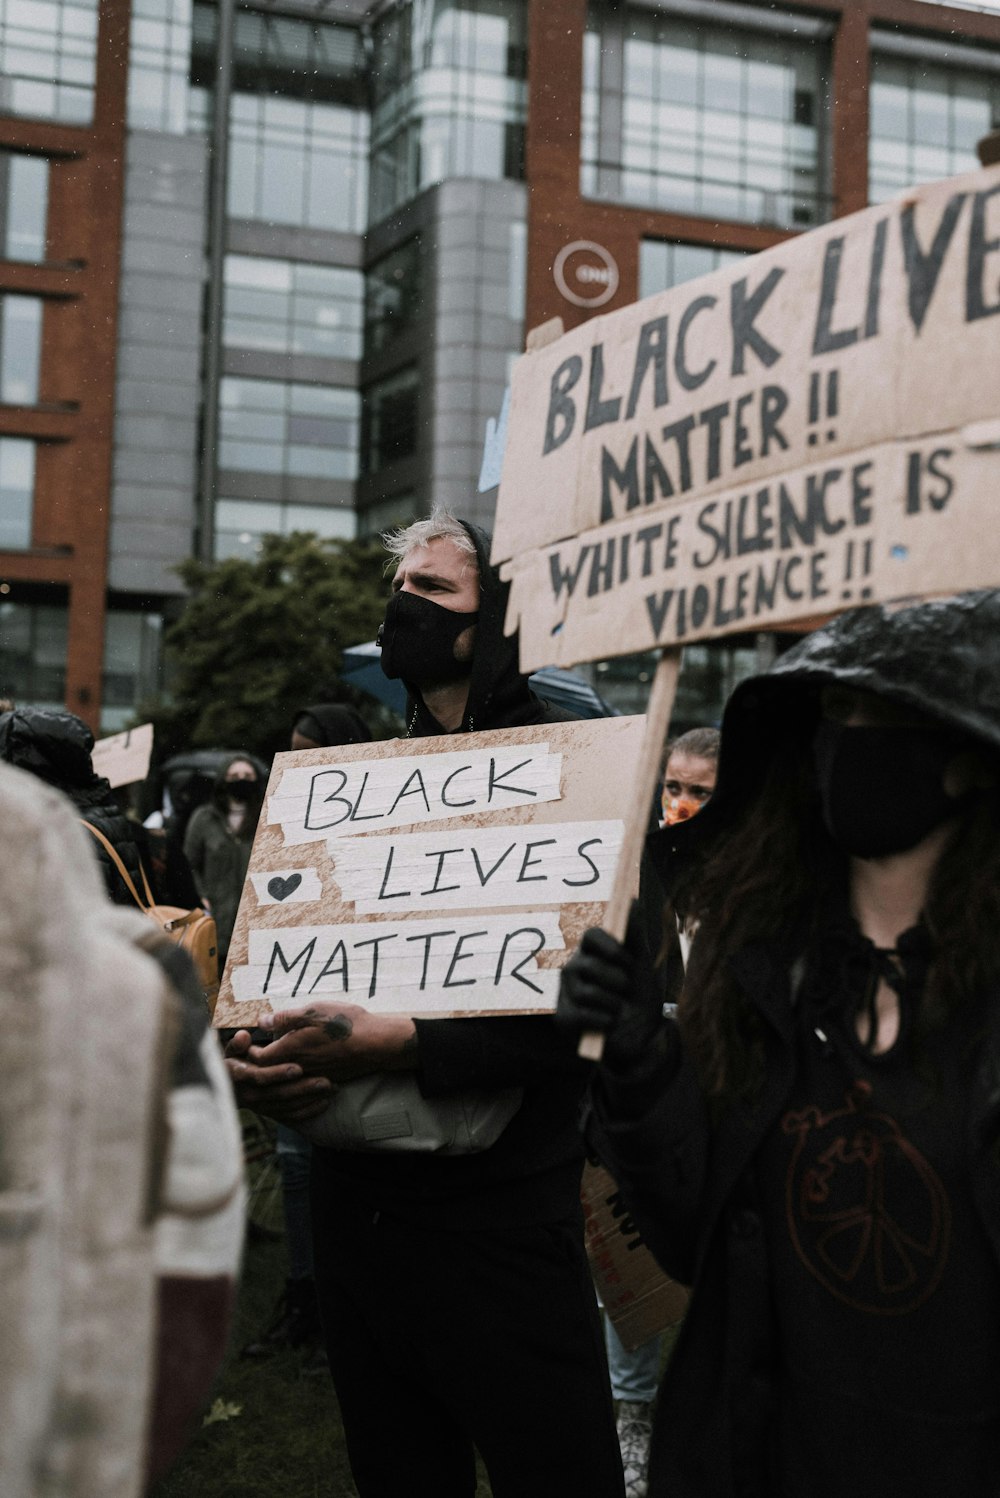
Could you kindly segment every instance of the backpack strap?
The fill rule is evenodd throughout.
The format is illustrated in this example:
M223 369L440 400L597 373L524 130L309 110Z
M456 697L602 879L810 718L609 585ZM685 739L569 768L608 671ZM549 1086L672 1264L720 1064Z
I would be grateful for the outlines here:
M106 836L96 827L85 819L81 818L82 823L100 843L108 854L137 905L144 914L148 913L154 902L146 874L140 858L139 868L146 899L144 904L119 854Z

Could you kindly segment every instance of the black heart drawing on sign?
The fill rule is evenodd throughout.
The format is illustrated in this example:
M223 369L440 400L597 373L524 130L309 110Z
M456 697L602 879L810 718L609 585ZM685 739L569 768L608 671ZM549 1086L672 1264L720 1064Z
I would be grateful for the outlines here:
M302 881L301 873L291 873L287 878L276 876L269 880L267 887L268 893L277 900L282 901L295 891L300 885Z

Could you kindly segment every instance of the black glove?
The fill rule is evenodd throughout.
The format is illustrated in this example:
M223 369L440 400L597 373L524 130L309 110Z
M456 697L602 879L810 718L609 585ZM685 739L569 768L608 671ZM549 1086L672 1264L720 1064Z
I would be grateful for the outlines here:
M664 1034L663 1005L663 986L648 957L637 910L634 904L624 945L601 929L591 928L584 935L577 951L562 970L556 1023L579 1034L596 1030L606 1036L603 1063L613 1071L631 1071L661 1048L657 1043Z

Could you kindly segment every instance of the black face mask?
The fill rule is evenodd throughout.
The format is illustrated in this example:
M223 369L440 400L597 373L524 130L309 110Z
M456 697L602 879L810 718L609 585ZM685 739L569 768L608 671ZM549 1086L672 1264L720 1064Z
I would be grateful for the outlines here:
M258 798L258 782L246 779L238 779L225 782L227 795L235 801L246 804L253 802Z
M400 591L390 598L376 642L381 646L381 668L389 679L402 678L421 687L441 685L463 679L471 673L472 662L455 660L454 646L461 633L475 623L479 612L456 612L416 594Z
M836 845L846 852L866 859L908 851L964 805L967 797L953 798L944 791L944 770L962 746L959 741L946 731L914 727L878 726L852 726L823 720L814 738L814 757L825 825Z

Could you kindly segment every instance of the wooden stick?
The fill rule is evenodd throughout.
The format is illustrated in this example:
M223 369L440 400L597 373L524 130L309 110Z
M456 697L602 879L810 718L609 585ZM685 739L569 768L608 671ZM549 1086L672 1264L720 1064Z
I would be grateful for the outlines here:
M682 653L679 647L662 651L656 670L647 708L643 747L638 770L635 796L626 825L613 887L605 912L603 929L620 941L624 939L635 886L635 870L640 861L642 845L648 829L650 804L657 782L662 752L669 728L676 692ZM601 1032L585 1032L580 1039L577 1053L586 1059L599 1061L603 1052L604 1036Z

